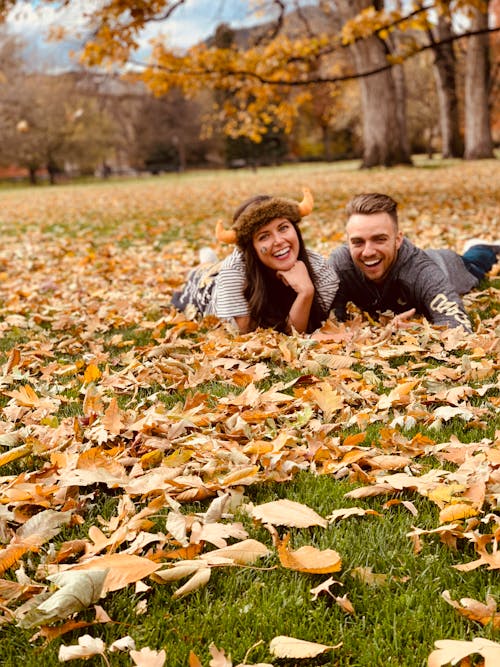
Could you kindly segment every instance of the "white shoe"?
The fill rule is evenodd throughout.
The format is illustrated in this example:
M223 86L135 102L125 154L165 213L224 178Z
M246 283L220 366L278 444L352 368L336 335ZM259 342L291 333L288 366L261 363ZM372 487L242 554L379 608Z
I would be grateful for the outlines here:
M465 242L462 253L463 254L473 247L479 245L485 245L491 247L492 249L497 255L500 254L500 240L490 241L485 239L479 238L472 238Z
M218 262L218 258L216 254L211 247L204 247L199 250L199 261L201 264L208 263L214 263Z

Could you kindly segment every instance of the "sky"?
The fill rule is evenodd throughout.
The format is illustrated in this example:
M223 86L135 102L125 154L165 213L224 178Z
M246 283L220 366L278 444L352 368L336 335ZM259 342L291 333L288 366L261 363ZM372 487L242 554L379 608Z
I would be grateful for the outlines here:
M69 52L78 46L78 39L67 39L62 43L46 43L45 38L51 26L63 23L68 33L76 35L85 28L85 12L103 0L71 0L70 6L61 11L48 4L33 0L21 3L10 14L6 23L9 32L20 36L27 43L26 53L33 62L42 61L46 62L57 61L62 68L70 62ZM251 0L186 0L185 5L181 6L167 21L150 23L141 36L141 48L134 58L138 60L145 59L149 50L149 41L160 33L164 36L169 45L182 49L190 46L212 35L217 25L222 22L227 22L236 28L256 23L250 12Z

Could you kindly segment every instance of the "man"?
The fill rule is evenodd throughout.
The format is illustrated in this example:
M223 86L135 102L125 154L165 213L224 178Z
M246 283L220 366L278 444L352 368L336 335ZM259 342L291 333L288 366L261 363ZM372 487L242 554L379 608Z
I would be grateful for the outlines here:
M450 250L421 250L404 237L398 226L397 202L387 195L376 193L355 195L347 204L346 211L348 218L346 228L347 244L333 250L328 260L340 277L340 285L332 306L337 317L342 320L346 318L346 304L351 302L374 318L388 310L396 315L394 325L401 327L409 326L408 320L415 314L424 315L432 324L453 327L463 326L467 331L471 331L471 325L460 296L475 287L495 263L500 252L500 242L493 244L477 239L468 244L469 249L461 256Z

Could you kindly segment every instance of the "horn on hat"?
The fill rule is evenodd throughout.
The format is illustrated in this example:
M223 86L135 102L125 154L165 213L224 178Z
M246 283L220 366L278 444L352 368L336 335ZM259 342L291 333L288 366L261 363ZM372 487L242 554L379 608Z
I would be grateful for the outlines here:
M303 197L302 201L298 204L301 217L305 217L311 213L313 209L314 202L312 194L309 188L305 187L303 189Z
M236 243L237 238L235 230L231 229L225 229L221 220L219 219L216 224L215 234L218 241L224 243L232 244Z

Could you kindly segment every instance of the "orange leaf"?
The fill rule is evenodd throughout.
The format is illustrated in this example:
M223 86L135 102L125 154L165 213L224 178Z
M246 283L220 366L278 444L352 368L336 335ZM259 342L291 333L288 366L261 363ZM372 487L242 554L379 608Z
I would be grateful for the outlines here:
M296 551L290 551L286 548L290 537L288 534L278 546L278 553L281 564L286 568L298 571L310 573L323 574L340 571L342 567L341 557L336 551L328 549L324 550L320 550L311 546L305 546L300 548Z
M109 569L103 586L102 595L110 591L114 591L123 588L129 584L134 583L148 576L163 566L161 563L155 563L147 558L137 556L124 553L117 553L93 558L70 568L72 570L104 570Z
M24 554L29 551L29 547L24 545L10 545L0 551L0 575L7 570L13 565L17 563Z
M83 380L84 384L88 384L97 380L101 377L101 373L98 367L94 363L90 363L87 367L85 371Z

